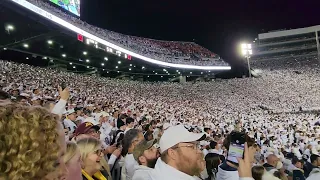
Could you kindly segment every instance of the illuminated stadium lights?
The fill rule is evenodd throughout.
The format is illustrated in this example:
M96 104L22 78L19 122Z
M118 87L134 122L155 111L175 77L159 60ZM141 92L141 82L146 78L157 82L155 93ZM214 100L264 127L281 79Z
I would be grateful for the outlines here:
M242 44L241 45L241 49L242 55L246 58L248 66L249 76L250 79L251 77L251 73L250 62L250 58L253 53L252 50L252 46L253 45L244 43Z
M62 57L66 57L66 54L62 54Z
M72 65L72 62L68 63L71 65Z
M51 44L52 46L53 42L52 40L48 40L47 42L50 46Z
M106 64L102 63L101 62L101 66L104 66Z
M27 44L23 44L23 47L28 48L30 46Z
M118 61L118 64L121 64L121 61Z
M8 30L14 30L14 26L12 25L7 25L6 28Z
M118 66L114 67L117 69L118 69Z
M86 59L86 62L89 63L91 61L88 59Z
M108 61L108 58L106 57L103 58L105 59L103 60Z
M87 52L85 51L84 50L83 55L87 55Z
M11 0L11 1L24 7L35 13L36 13L70 30L76 32L74 33L80 34L87 38L89 38L106 46L122 52L129 55L148 62L151 63L163 66L173 67L177 68L188 69L211 70L229 70L232 68L229 66L199 66L193 65L177 64L161 61L147 57L144 56L130 51L121 47L111 43L96 36L84 30L79 28L64 20L40 8L25 0Z

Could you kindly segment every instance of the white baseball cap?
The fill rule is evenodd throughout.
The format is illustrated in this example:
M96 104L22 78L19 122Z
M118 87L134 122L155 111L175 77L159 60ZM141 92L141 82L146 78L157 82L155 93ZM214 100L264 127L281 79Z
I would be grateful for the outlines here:
M188 142L200 141L206 138L206 137L205 133L192 133L187 130L183 125L177 125L179 126L174 126L170 127L166 130L164 132L160 139L159 143L160 147L160 153L162 153L168 149L179 143Z

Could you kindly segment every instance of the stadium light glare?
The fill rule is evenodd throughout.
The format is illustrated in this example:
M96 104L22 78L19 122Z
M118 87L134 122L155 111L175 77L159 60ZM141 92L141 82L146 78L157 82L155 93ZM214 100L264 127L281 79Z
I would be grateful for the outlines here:
M14 30L14 26L12 25L7 25L6 29L9 30Z
M250 58L253 53L252 49L252 45L250 44L241 44L241 47L242 55L246 58L248 67L249 74L249 78L251 78L251 73L250 62Z
M86 62L89 63L91 61L88 59L86 59Z
M154 59L135 53L116 45L111 43L96 36L82 29L81 29L74 25L52 14L25 0L10 0L13 2L28 9L33 12L38 14L49 20L54 22L74 32L82 35L87 38L89 38L106 46L122 52L131 56L148 62L151 63L163 66L173 67L177 68L188 69L211 70L229 70L232 68L229 66L202 66L192 65L178 64L170 63Z
M62 57L66 57L66 54L62 54Z
M101 62L101 66L104 66L106 64L102 63Z
M23 47L28 48L30 46L27 44L23 44Z
M53 42L52 40L48 40L47 42L50 46L51 44L52 46Z
M106 57L103 58L105 59L103 60L108 61L108 58Z
M83 55L87 55L87 52L85 51L84 50Z

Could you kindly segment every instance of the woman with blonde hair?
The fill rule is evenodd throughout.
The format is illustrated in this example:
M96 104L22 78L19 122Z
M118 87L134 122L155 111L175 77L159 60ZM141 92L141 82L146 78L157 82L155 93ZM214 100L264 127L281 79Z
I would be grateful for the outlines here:
M67 149L65 155L63 156L63 160L66 165L67 168L69 173L68 174L65 178L64 176L64 180L82 180L81 166L82 164L81 158L80 151L76 143L72 142L68 142L67 145Z
M36 107L32 107L20 106L16 104L9 104L4 106L0 106L0 175L0 179L20 180L21 179L40 179L51 180L58 179L66 175L67 171L64 163L62 157L66 149L64 135L61 124L57 121L58 117L55 115L42 108Z
M80 139L77 143L78 146L80 151L81 157L82 163L83 161L82 174L83 180L95 180L93 179L102 180L107 180L109 176L111 180L111 178L107 170L109 165L106 161L103 156L103 152L102 145L100 141L94 138L86 138L84 139Z

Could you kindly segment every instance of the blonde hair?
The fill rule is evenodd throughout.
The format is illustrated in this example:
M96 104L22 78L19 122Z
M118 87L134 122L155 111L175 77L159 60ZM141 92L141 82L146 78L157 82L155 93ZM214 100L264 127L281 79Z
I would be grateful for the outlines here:
M102 145L100 141L100 140L93 138L85 138L77 141L78 148L80 149L81 159L84 162L88 155L88 154L100 149L101 149ZM109 176L110 176L110 169L108 163L104 157L100 160L100 163L104 170L106 170Z
M5 106L0 106L0 137L1 141L0 146L0 173L1 171L0 179L4 179L4 178L12 180L25 179L43 179L48 174L56 170L55 164L59 157L60 141L59 135L57 129L58 125L57 116L42 108L21 106L16 104L10 104Z
M100 141L94 138L85 138L77 141L77 144L79 148L81 156L81 160L84 162L87 157L89 153L95 152L97 150L101 149L102 146Z
M67 164L76 154L78 150L79 152L79 149L76 143L72 142L67 142L67 145L66 152L63 158L64 163L66 163Z

